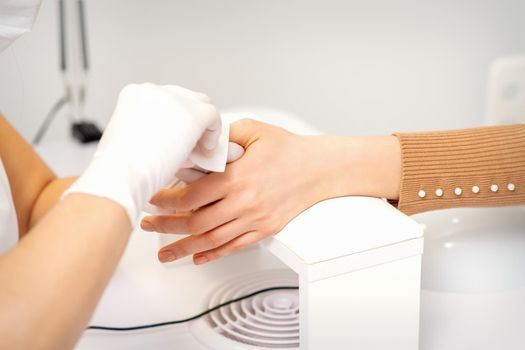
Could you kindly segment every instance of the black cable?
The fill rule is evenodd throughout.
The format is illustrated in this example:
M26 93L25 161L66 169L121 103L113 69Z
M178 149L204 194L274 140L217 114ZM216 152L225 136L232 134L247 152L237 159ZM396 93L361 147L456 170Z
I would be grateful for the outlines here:
M33 139L32 144L36 145L39 143L45 134L49 127L61 108L69 101L69 97L67 95L62 97L53 105Z
M158 327L177 324L184 323L195 320L210 313L223 307L231 304L237 302L250 298L259 294L271 291L278 290L298 290L299 288L295 286L279 286L277 287L272 287L259 290L254 292L231 300L220 304L216 306L206 310L196 315L184 319L143 325L126 327L112 327L100 326L94 325L87 327L87 329L113 331L129 331L145 329Z

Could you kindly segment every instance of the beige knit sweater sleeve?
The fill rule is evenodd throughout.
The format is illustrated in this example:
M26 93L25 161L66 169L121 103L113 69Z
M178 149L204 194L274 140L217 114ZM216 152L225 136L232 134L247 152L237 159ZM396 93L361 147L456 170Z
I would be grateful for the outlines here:
M437 209L455 207L484 207L525 204L525 124L518 125L487 127L439 132L405 133L396 133L401 146L402 162L402 174L398 207L401 211L410 214Z

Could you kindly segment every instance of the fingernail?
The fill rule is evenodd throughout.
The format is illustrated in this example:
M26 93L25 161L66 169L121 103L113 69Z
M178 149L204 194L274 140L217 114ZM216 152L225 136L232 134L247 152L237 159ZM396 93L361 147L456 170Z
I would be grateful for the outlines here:
M141 223L141 228L146 231L154 231L154 227L150 222L146 220L142 220Z
M208 262L210 260L205 256L196 256L194 259L194 263L197 265L203 264Z
M167 251L162 251L158 253L158 259L162 262L164 263L174 261L176 258L175 254L171 251L169 250L165 250Z

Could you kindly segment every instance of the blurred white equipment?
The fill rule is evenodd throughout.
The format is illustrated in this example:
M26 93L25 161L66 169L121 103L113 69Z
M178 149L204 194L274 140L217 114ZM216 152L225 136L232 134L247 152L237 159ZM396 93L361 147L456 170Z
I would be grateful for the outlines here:
M422 270L421 337L420 346L422 350L461 350L466 349L489 350L495 349L520 350L525 348L525 335L523 326L525 322L525 279L523 271L525 264L525 206L498 208L461 208L441 210L418 214L412 217L417 221L426 224L425 249ZM492 64L489 74L486 120L488 124L502 124L525 123L525 55L499 58Z
M489 350L495 349L520 350L525 347L525 335L522 328L525 323L525 276L522 269L525 264L525 206L499 208L461 208L442 210L418 214L413 217L417 221L425 223L425 251L422 270L421 337L420 345L422 350L461 350L466 349Z
M486 116L488 124L502 124L525 123L525 55L511 56L503 57L495 61L491 66L489 77L487 97L487 107Z
M423 244L422 227L381 199L358 197L347 197L324 201L303 212L276 236L268 239L259 247L201 266L193 266L188 259L164 266L155 261L155 250L168 243L169 235L164 235L155 245L152 234L140 232L133 237L122 263L100 304L91 324L111 326L131 326L186 318L221 303L264 288L279 286L299 286L299 290L278 290L267 292L217 310L199 319L185 324L158 329L119 333L91 330L86 333L77 349L125 349L142 348L198 350L327 349L393 349L414 350L418 348L420 273ZM274 118L261 118L281 126L294 125L291 130L300 133L313 133L314 129L279 111L271 114ZM237 116L254 117L251 113Z

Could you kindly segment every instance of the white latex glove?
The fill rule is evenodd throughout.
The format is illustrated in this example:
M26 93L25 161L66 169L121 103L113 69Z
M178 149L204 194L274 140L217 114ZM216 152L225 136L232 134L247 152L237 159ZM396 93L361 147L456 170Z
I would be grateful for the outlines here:
M13 42L24 33L30 32L36 19L40 6L42 0L0 0L0 53L4 50Z
M135 225L139 212L153 195L160 189L168 185L175 177L176 172L188 157L194 148L209 151L216 147L221 131L221 122L218 112L206 95L176 86L159 86L151 84L132 84L125 87L120 93L116 108L99 144L92 161L84 173L66 192L64 196L70 193L86 193L111 199L124 207L133 225Z

